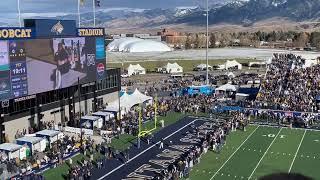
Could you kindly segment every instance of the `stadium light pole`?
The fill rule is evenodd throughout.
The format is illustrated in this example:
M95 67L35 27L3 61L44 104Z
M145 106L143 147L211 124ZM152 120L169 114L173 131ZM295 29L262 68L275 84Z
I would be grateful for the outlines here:
M206 0L206 84L209 85L209 79L208 74L209 76L208 67L208 48L209 44L208 33L209 35L208 30L208 24L209 18L208 20L209 13L208 0Z
M21 17L20 4L20 0L17 0L17 4L18 14L19 25L21 29L22 26L21 21Z
M78 0L78 27L80 28L81 27L81 23L80 10L80 1L82 0Z
M95 10L96 8L95 5L96 7L95 1L97 0L92 0L93 6L93 17L94 27L96 27L96 15L95 12L96 14Z

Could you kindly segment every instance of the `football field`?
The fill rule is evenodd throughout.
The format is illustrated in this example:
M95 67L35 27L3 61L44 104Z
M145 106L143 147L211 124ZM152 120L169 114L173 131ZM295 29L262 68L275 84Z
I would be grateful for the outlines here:
M295 129L272 127L250 125L245 132L237 130L236 132L232 132L228 137L226 144L220 153L210 151L201 157L201 163L192 168L189 179L194 180L205 180L203 179L213 180L257 179L262 176L279 172L296 172L316 179L320 179L320 131L316 131L299 129Z

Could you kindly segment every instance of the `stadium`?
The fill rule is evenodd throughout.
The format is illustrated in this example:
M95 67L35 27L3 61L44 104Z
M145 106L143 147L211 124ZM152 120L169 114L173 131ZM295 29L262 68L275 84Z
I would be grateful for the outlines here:
M197 36L193 39L206 38L206 50L201 50L199 43L196 49L174 49L161 40L166 38L141 34L112 39L104 27L96 27L95 19L93 27L82 27L79 12L78 26L76 20L68 20L64 18L24 18L22 27L0 27L0 179L31 180L173 180L183 179L187 180L299 180L320 179L319 167L320 163L320 55L318 51L262 49L248 47L244 48L213 48L209 50L209 36ZM173 40L187 38L181 34L164 31ZM93 0L93 7L100 7L100 0Z

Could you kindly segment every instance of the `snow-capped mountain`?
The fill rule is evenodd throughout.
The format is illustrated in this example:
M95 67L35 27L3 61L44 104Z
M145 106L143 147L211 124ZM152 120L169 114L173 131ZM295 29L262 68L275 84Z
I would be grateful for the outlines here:
M237 0L229 3L221 7L210 11L209 18L210 24L223 23L230 23L241 24L245 21L255 22L263 20L274 17L287 18L293 21L299 21L312 20L320 18L320 0L255 0L241 1ZM196 12L189 15L176 19L175 23L203 24L202 12Z
M209 20L209 24L212 25L224 23L228 24L249 26L257 22L273 18L284 19L288 19L293 22L310 21L317 21L320 17L320 0L218 0L210 3ZM177 26L181 24L196 27L204 26L206 23L204 15L205 13L205 8L202 3L192 7L179 7L168 9L163 9L159 8L155 9L139 9L125 8L103 9L99 9L96 15L96 21L100 26L104 26L108 29L138 29L157 28L167 26ZM86 26L93 25L92 12L81 13L81 23ZM77 19L77 14L69 14L55 18L68 19Z

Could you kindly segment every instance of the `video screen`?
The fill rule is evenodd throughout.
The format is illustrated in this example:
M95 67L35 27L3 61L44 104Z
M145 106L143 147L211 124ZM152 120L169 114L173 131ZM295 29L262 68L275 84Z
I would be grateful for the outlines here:
M81 84L91 82L101 78L105 77L105 62L104 41L98 40L94 37L75 37L73 38L37 39L27 40L20 40L0 41L0 100L9 99L53 90L72 86L77 84L79 79Z
M29 87L28 90L29 94L35 94L41 92L68 87L77 84L79 77L80 83L95 81L96 77L95 72L95 46L90 39L80 37L78 38L58 38L50 40L32 40L27 42L31 44L26 46L28 66L28 83Z

